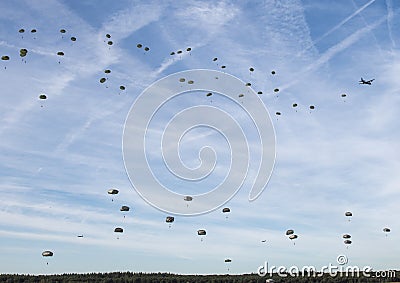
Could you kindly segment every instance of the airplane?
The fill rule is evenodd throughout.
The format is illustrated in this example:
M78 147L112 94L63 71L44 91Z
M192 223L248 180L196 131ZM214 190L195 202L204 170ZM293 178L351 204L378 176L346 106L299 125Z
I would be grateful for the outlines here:
M365 80L361 77L361 81L360 79L359 84L366 84L371 85L372 81L376 80L374 79L372 79L367 81Z

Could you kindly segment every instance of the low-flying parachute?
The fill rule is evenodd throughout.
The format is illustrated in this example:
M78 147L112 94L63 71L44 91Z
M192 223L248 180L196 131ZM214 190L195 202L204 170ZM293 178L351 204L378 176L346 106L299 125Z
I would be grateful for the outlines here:
M112 44L113 46L113 41L108 41L107 44L111 46Z
M43 251L42 254L43 257L52 257L54 255L52 251L46 250L47 251ZM46 264L48 265L48 261Z
M259 92L256 94L260 95L264 93L262 91L257 91Z
M314 105L310 105L309 107L311 110L315 109L315 106Z
M272 72L271 70L271 74L274 75L277 73L273 70Z
M344 242L345 245L349 245L353 242L351 240L347 239L345 240L344 241ZM348 247L347 246L347 248L348 248Z
M108 194L113 195L117 194L120 192L116 189L109 189L108 192ZM112 200L113 202L113 197Z
M104 73L108 74L111 73L111 70L107 69L103 71L105 72Z
M150 50L150 48L149 47L145 47L144 49L146 52Z
M206 94L207 97L212 96L212 93L210 92Z
M1 57L2 60L7 61L11 58L10 57L6 55L5 55Z
M114 229L114 232L117 233L123 233L123 228L118 227Z
M192 50L189 46L186 50L188 52L190 52Z
M299 237L295 234L291 234L290 236L289 234L289 239L292 240L294 240L298 238ZM292 243L295 245L295 242Z
M106 78L102 77L104 78L102 78L98 81L100 81L100 83L102 83L106 82Z
M111 38L111 35L110 34L106 34L106 38Z
M195 82L193 80L189 80L188 83L189 84L193 84Z
M174 221L174 217L172 216L167 216L165 221L169 224L169 229Z
M176 52L171 52L170 54L171 56L176 54L174 53Z
M298 106L298 104L297 103L293 103L292 106L293 108L294 106L294 108Z
M66 34L66 30L64 29L60 29L60 33L64 34L65 32Z
M382 231L387 235L385 235L386 237L389 232L390 234L391 229L386 227L382 229L384 230Z
M20 57L25 57L27 55L28 51L27 49L23 48L21 49L20 50Z
M125 86L121 85L119 88L121 89L119 90L125 90L126 89Z
M201 236L201 241L203 241L203 235L204 237L207 233L206 234L206 230L202 229L199 229L197 232L198 236Z
M20 33L24 33L26 31L24 29L20 29L19 32Z
M245 84L247 85L245 86L251 86L251 83L249 82Z
M74 42L77 40L76 37L71 37L70 40Z
M348 234L344 234L342 237L345 239L350 239L351 237L352 236Z
M60 56L64 56L64 52L60 51L56 53L58 54L56 55ZM60 64L60 61L57 62Z
M276 115L280 116L281 114L281 112L276 112Z
M263 240L260 242L265 243L266 243L267 240Z
M275 87L274 92L279 92L279 90L280 89L276 88Z
M181 78L180 77L179 82L185 82L185 78Z
M348 211L346 213L345 211L345 216L348 217L348 221L351 221L352 213L353 212Z
M238 97L244 97L244 94L239 94Z
M79 235L76 237L80 238L83 238L83 235Z
M138 49L142 48L142 44L138 43L140 44L137 44L137 48L140 48Z
M225 263L226 261L227 263L233 261L230 259L225 259Z
M214 62L218 60L219 59L215 57L214 59L213 57L213 60Z
M177 54L181 54L182 52L182 50L178 50L177 53Z
M341 94L341 97L346 97L348 95L344 94Z
M184 196L184 200L187 201L192 201L193 199L193 197L189 196Z
M226 207L222 209L222 213L230 213L231 212L230 208ZM228 215L226 215L226 219L228 219Z
M31 32L32 33L36 33L38 31L36 29L32 29Z
M223 69L227 67L224 65L221 66L222 70Z
M40 94L39 97L39 99L43 100L47 99L47 96L44 94Z

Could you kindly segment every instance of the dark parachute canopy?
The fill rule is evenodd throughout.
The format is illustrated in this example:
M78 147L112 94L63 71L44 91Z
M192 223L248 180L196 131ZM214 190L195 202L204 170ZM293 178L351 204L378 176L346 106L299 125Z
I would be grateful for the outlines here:
M107 44L111 46L112 44L113 46L113 42L112 41L108 41Z
M70 40L74 42L77 40L76 37L71 37Z
M53 256L53 252L51 251L46 250L48 251L43 251L42 254L43 257L46 257Z
M121 89L119 90L125 90L126 89L125 86L121 85L119 88Z
M127 206L123 205L125 206L121 206L120 211L128 211L131 209L129 208L131 207Z
M36 33L38 31L36 29L32 29L31 32L32 33Z
M149 51L151 49L149 47L145 47L144 49L145 51Z
M388 227L384 228L383 227L383 232L388 233L391 231L390 228L386 228Z
M111 35L110 34L106 34L106 38L111 38Z
M64 29L60 29L60 33L66 33L66 30Z
M341 94L341 97L346 97L348 95L344 94Z
M23 48L21 49L20 50L20 57L25 57L27 55L28 51L27 49Z
M245 86L251 86L251 83L249 82L245 84L247 85Z
M107 74L111 73L111 70L107 69L103 72Z
M351 217L352 216L352 212L348 211L346 212L345 213L346 218L347 217Z
M299 105L297 103L293 103L292 107L297 107Z
M182 50L178 50L177 53L177 54L181 54L182 52Z
M272 72L271 70L271 74L274 75L277 73L273 70Z
M188 83L189 84L193 84L195 82L193 80L189 80Z
M180 77L179 82L185 82L185 78L181 78Z
M273 92L279 92L279 89L277 88L273 90L275 91Z
M249 69L250 72L253 72L254 70L253 66L252 68L251 66Z
M213 59L214 62L218 60L218 58L216 57L214 58Z
M1 59L6 61L10 59L10 57L6 55L5 55L1 57Z
M106 82L106 77L105 79L104 77L100 79L100 83L102 83Z
M19 32L20 33L24 33L26 31L24 29L20 29Z
M348 234L344 234L343 237L345 239L350 239L351 237L352 236Z
M222 70L223 69L227 67L224 65L221 66Z
M286 235L290 235L294 234L294 230L292 229L290 229L286 231Z
M258 91L259 96L260 95L264 93L262 91Z
M197 232L197 234L203 236L201 235L206 235L206 230L202 229L199 229Z
M193 197L189 196L184 196L184 200L187 201L192 201L193 199Z
M64 56L64 52L60 51L56 53L58 54L56 55L60 56Z
M176 54L174 53L176 52L171 52L170 54L171 56Z
M281 112L276 112L276 115L279 115L277 116L281 115Z
M39 97L39 99L43 100L47 99L47 96L44 94L40 94Z
M230 259L225 259L225 263L226 261L227 263L233 261Z
M344 240L344 244L348 245L352 243L352 241L347 239L348 240Z
M108 194L117 194L120 192L116 189L110 189L109 191L108 189Z
M140 44L137 44L137 48L142 48L142 44L138 43Z
M167 216L166 219L166 223L173 223L174 221L174 217L170 216Z
M238 97L244 97L244 94L239 94Z
M299 237L295 234L293 234L289 236L290 241L291 240L296 239Z
M222 212L225 213L229 213L230 212L230 208L226 207L222 209Z
M315 109L315 106L314 105L310 105L309 107L311 110Z
M207 97L212 96L212 93L210 92L206 94Z
M114 232L119 233L123 233L123 228L118 227L114 229Z

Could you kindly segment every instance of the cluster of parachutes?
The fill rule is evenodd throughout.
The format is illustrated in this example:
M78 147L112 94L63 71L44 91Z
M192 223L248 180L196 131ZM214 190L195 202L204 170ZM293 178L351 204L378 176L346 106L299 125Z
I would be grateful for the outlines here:
M108 190L107 193L112 196L111 202L112 201L113 203L114 199L114 195L117 195L119 192L119 190L115 188L112 188ZM126 205L122 205L119 210L122 212L128 212L130 211L130 207ZM124 231L124 229L120 227L116 227L114 230L114 233L123 233ZM125 213L123 217L125 218ZM116 238L119 239L119 237Z

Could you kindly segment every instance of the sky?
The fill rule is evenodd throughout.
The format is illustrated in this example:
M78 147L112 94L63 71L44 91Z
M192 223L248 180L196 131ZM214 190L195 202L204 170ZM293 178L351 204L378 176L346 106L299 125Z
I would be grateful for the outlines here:
M0 273L47 274L125 271L140 272L167 272L183 274L238 274L255 272L265 261L274 266L322 266L335 263L338 255L346 255L350 265L369 266L376 270L399 269L400 241L398 213L400 174L399 118L400 110L400 48L400 2L392 0L372 0L190 1L93 1L20 0L0 2L0 54L11 58L0 62L1 103L0 108L0 260ZM151 205L134 189L135 172L128 174L124 161L123 138L127 117L139 109L133 105L142 96L150 103L158 100L143 92L155 82L167 76L193 69L207 69L231 75L244 82L251 82L252 94L262 91L256 99L249 94L234 100L218 93L206 97L207 90L185 91L162 103L145 129L138 120L137 128L146 134L146 148L141 147L142 137L130 136L131 146L145 156L154 178L170 191L195 197L207 193L226 181L228 175L243 184L232 198L218 204L209 212L194 216L169 213ZM256 128L269 123L273 125L275 158L272 173L262 192L254 201L248 201L252 183L256 178L263 150L272 150L258 139ZM184 122L194 127L170 134L181 139L162 143L163 133L176 115L197 106L210 106L233 118L241 130L229 135L221 134L226 120L214 115L194 115ZM176 177L162 158L177 147L183 165L190 169L207 169L203 179L195 181ZM260 114L253 101L269 110L263 124L251 119ZM235 150L235 144L242 131L248 150ZM341 237L345 232L352 235L352 245L346 246ZM292 242L285 234L287 229L293 229L299 237ZM218 124L218 130L203 124L207 119ZM53 257L45 258L41 255L44 250L54 251ZM374 80L371 85L358 84L361 78ZM164 218L175 215L175 221L169 227ZM144 178L143 190L150 189L151 180ZM118 195L106 194L111 187L120 190ZM207 235L203 237L197 235L197 229L206 229ZM201 155L205 146L212 149L212 154ZM29 50L25 57L19 57L21 47ZM119 211L122 204L130 207L129 213ZM247 166L237 172L234 162ZM114 234L115 227L123 227L124 233ZM231 213L223 214L222 207L230 207ZM350 220L345 215L346 210L354 213ZM392 230L387 235L382 231L386 226ZM40 94L46 94L47 100L38 99ZM169 55L181 49L181 54ZM268 177L269 171L259 173Z

